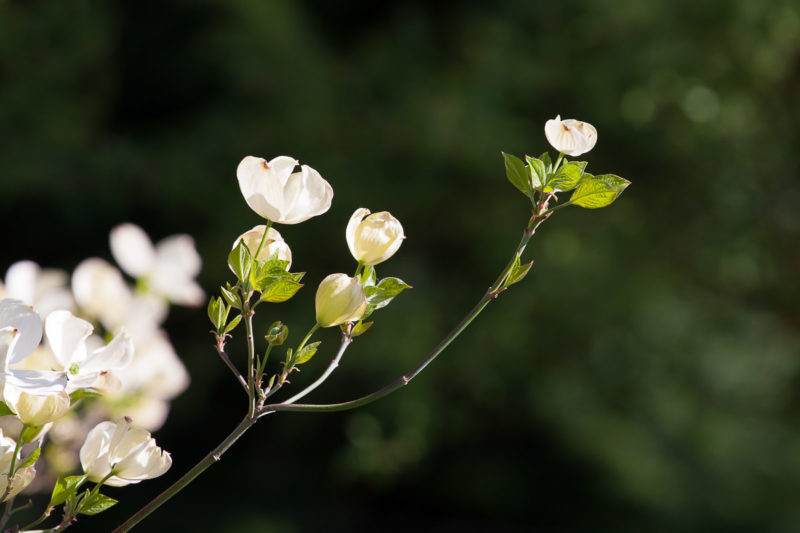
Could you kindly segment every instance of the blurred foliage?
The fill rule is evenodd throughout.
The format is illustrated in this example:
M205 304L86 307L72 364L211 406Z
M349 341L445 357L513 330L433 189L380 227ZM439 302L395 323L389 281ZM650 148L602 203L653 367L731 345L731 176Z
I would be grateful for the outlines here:
M262 311L262 329L278 318L289 324L294 338L311 325L314 287L327 273L353 270L343 231L353 209L389 210L402 221L409 239L379 274L398 276L415 286L379 316L377 324L350 349L337 373L309 401L346 400L384 385L414 365L463 315L505 264L529 215L526 201L505 181L501 152L538 154L547 148L542 126L557 114L589 121L599 129L599 145L587 155L592 173L614 172L634 182L617 203L598 212L567 208L545 224L532 242L533 273L498 300L440 359L403 391L360 411L328 415L283 414L255 427L221 462L142 526L148 531L385 531L674 530L789 531L800 529L800 393L800 284L800 185L797 154L800 117L800 8L795 0L632 1L612 0L369 3L272 0L2 2L0 6L0 214L5 232L1 269L22 257L71 270L86 255L108 256L107 233L117 222L135 221L157 239L180 231L194 235L205 262L201 280L210 293L229 276L224 258L236 236L259 222L240 197L234 171L243 155L292 155L320 171L337 193L330 213L297 226L280 227L308 284L291 304ZM79 527L105 532L184 471L233 428L246 405L212 347L204 310L175 312L167 326L194 379L190 391L176 401L158 442L173 453L175 467L165 478L116 491L121 504ZM313 381L336 343L334 332L324 332L322 350L295 382Z

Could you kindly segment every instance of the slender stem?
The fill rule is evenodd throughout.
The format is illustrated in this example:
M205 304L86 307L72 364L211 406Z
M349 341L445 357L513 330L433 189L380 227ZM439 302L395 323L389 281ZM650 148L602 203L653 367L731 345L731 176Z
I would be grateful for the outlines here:
M256 399L254 377L254 357L255 351L253 329L253 311L250 309L249 304L245 303L242 313L243 313L245 320L248 353L247 368L248 413L248 417L252 418L254 416L256 407Z
M344 337L337 353L324 373L315 381L303 390L282 403L291 404L304 397L315 389L325 381L336 368L337 368L346 348L352 343L352 337Z
M264 357L258 370L257 376L259 376L263 375L270 353L274 345L272 344L268 344L268 346L265 352Z
M316 330L320 327L320 323L315 323L315 324L307 333L297 348L295 352L295 353L299 353L303 348Z
M49 517L52 512L53 508L48 506L43 512L41 516L37 519L23 527L22 531L28 530L38 525L42 522Z
M4 527L10 518L11 517L14 499L12 496L6 503L5 509L1 519L0 520L0 528ZM10 477L9 479L9 487L11 484Z
M256 261L258 256L263 248L266 241L268 232L271 227L273 222L271 220L267 220L262 238L256 252L252 255L253 261Z
M114 530L114 533L122 533L127 532L167 501L174 496L209 467L219 461L224 454L257 420L246 416L239 424L221 443L171 486L154 499Z
M245 391L249 391L248 385L244 378L232 362L227 354L223 349L218 348L218 353L227 366L232 372L242 386Z
M529 241L537 229L548 217L536 214L531 218L511 259L494 283L485 293L474 307L464 318L415 368L384 387L370 394L351 401L332 404L294 404L290 402L266 405L259 409L259 417L278 411L309 412L331 412L349 410L371 403L393 392L406 385L434 360L478 315L492 300L496 299L505 281L511 272L516 260L522 255Z

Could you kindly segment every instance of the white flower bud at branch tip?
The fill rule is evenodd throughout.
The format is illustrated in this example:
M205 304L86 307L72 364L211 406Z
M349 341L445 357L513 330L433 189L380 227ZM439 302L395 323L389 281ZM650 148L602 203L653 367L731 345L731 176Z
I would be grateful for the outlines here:
M562 121L559 114L556 118L547 121L545 127L545 134L548 141L555 149L564 154L572 157L580 155L589 151L594 147L597 141L597 131L591 124L573 119L566 119Z
M316 319L320 326L329 327L360 319L363 315L367 305L365 293L357 278L352 278L343 273L328 275L321 283L316 294L315 302L316 306Z
M290 248L276 229L271 227L267 232L267 236L263 246L255 260L265 260L277 253L278 259L288 261L287 269L291 266L292 256ZM243 239L251 255L255 255L263 237L266 225L258 225L239 236L234 243L233 248L235 248L239 241Z
M375 265L387 260L398 250L405 236L402 226L399 221L388 212L382 212L371 214L367 208L359 208L352 215L346 230L346 239L352 255L362 265Z

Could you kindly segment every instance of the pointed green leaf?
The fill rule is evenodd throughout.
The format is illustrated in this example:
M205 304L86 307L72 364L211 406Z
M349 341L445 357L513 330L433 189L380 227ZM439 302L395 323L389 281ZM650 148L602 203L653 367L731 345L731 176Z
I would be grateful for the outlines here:
M16 415L15 414L5 402L0 401L0 416L12 415Z
M239 281L244 282L248 280L252 261L252 258L249 250L245 244L243 239L240 239L238 243L228 255L228 265L232 272L235 274Z
M226 325L224 332L226 334L230 332L234 329L235 329L241 320L242 316L241 315L237 315L232 321Z
M234 308L241 310L241 303L238 296L233 292L229 286L228 288L220 287L221 292L222 296L229 305Z
M87 497L81 502L80 507L79 514L90 515L95 515L100 513L115 505L118 501L103 494L97 493L98 494L91 495Z
M74 476L60 477L58 478L54 487L48 507L53 507L65 502L70 495L74 495L76 491L87 478L86 474L81 476Z
M261 297L261 301L267 302L278 303L286 301L295 295L303 285L289 278L281 278L267 286L263 291Z
M547 174L545 163L538 159L530 156L526 156L526 159L532 181L533 187L537 188L546 182Z
M512 270L504 285L506 287L517 283L523 279L528 273L532 267L533 261L528 262L530 263L524 264L518 264L514 270Z
M574 189L578 184L583 174L587 163L583 161L571 162L561 166L556 174L546 185L544 189L545 192L553 192L568 191Z
M609 174L596 176L586 173L578 184L570 199L570 203L581 207L593 209L604 207L612 203L619 195L631 182L615 175Z
M366 298L367 296L367 308L362 318L366 318L376 310L384 307L390 303L394 297L404 290L412 287L399 278L389 277L381 280L377 285L364 287Z
M552 172L552 168L553 164L549 154L547 151L539 156L539 158L545 166L545 170L548 175Z
M25 426L19 438L23 444L30 442L37 437L41 430L41 426Z
M209 318L216 330L219 330L221 325L218 318L221 303L219 298L215 297L211 297L209 300L207 311Z
M373 322L367 322L359 321L353 328L351 332L350 337L354 338L359 336L365 333L373 324Z
M305 346L298 352L296 356L293 364L297 365L302 364L310 360L314 356L317 351L318 347L321 343L321 340L316 342L312 343Z
M510 154L502 153L505 161L505 168L507 177L512 184L518 189L525 194L529 194L532 190L529 175L522 160Z
M25 468L30 466L34 464L38 459L40 455L41 451L40 447L38 445L33 452L21 462L17 468L17 470Z
M81 399L86 398L97 397L102 396L102 393L94 389L88 388L78 389L69 394L71 403L73 403Z

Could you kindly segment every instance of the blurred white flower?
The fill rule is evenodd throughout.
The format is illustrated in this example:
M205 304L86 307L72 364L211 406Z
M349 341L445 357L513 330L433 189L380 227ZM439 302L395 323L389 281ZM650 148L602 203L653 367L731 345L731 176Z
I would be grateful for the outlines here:
M259 260L265 260L274 254L277 254L278 259L288 261L287 270L290 268L292 259L291 250L278 231L274 228L270 227L267 233L267 237L261 250L256 259ZM235 248L239 241L243 240L252 256L255 254L264 235L265 225L258 225L239 236L234 243L233 248Z
M564 154L570 156L577 156L589 151L594 147L597 141L597 131L591 124L573 119L566 119L562 121L559 114L555 119L547 120L545 127L545 132L547 140L555 149Z
M133 295L119 270L101 258L90 258L81 262L76 268L72 276L72 289L76 302L80 308L81 314L93 319L98 319L107 329L112 330L124 324L133 300Z
M369 209L359 208L352 215L346 230L346 240L352 255L362 265L376 265L390 258L399 248L405 237L402 226L399 221L388 212L382 212L371 214Z
M17 299L37 309L41 315L46 317L50 312L59 309L74 309L75 304L68 286L69 276L66 272L55 269L41 269L39 265L32 261L26 260L13 263L6 272L5 281L5 297Z
M277 223L296 224L326 212L330 207L333 196L333 188L315 169L303 164L300 172L292 173L299 162L293 158L285 156L279 156L268 162L262 158L247 156L238 165L237 176L241 191L248 205L260 216Z
M124 328L106 345L89 352L86 341L92 333L94 328L90 323L73 315L69 311L59 310L50 314L45 321L45 330L49 346L62 369L66 372L68 380L67 391L90 387L103 388L115 382L107 377L119 372L130 364L134 355L134 344Z
M21 361L38 347L42 336L42 326L40 317L33 309L19 300L9 299L2 299L0 303L0 381L5 385L10 385L26 391L32 394L55 394L64 391L67 381L65 373L59 372L11 368L10 365Z
M90 431L79 453L82 466L90 481L97 482L112 474L104 483L111 486L123 486L163 475L172 465L171 455L158 447L148 431L138 428L131 428L131 418L124 417L116 422L101 422Z
M145 286L154 292L179 305L198 306L206 299L202 289L194 280L201 268L201 259L195 247L194 240L188 235L176 235L166 238L154 246L147 234L139 226L126 222L114 228L110 235L110 243L112 254L122 270L137 279L144 280Z

